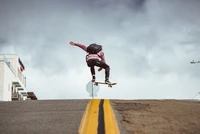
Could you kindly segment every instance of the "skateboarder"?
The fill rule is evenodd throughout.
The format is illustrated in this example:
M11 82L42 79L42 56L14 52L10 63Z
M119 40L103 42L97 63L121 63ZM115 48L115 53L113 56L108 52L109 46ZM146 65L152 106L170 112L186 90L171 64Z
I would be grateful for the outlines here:
M86 47L85 45L78 43L73 42L71 41L70 43L71 45L79 47L88 53L88 55L86 55L86 61L89 68L90 66L90 69L92 77L92 82L95 82L95 68L93 67L97 66L99 67L98 71L101 71L103 67L104 70L105 68L105 83L109 84L110 83L109 79L110 69L109 65L106 64L104 53L102 51L102 47L99 45L95 43L91 44L90 45Z

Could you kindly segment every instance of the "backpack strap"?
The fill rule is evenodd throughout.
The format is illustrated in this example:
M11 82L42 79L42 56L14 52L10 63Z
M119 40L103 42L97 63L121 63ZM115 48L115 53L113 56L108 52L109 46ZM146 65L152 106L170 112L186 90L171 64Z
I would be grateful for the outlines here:
M87 56L91 54L90 53L88 54L87 54L85 58L85 59L87 63ZM96 55L101 59L101 58L97 53Z

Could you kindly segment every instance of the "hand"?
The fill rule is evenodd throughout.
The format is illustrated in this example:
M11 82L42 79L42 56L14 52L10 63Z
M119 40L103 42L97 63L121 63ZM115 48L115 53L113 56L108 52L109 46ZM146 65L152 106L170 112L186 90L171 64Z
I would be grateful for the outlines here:
M70 44L74 46L75 46L75 42L72 42L71 40Z
M101 66L98 70L99 71L103 70L102 69Z

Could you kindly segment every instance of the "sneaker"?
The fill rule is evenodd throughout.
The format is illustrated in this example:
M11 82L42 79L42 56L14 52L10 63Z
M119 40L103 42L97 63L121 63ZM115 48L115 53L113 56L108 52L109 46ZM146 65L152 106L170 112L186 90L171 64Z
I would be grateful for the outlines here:
M111 83L108 78L107 80L106 78L105 83L107 84Z

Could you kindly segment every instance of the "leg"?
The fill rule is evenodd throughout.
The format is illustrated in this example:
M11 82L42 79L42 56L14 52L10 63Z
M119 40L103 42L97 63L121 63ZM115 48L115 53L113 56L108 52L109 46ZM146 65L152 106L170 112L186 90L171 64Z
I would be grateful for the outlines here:
M94 61L92 60L88 60L87 63L88 67L90 67L90 71L92 76L92 82L96 81L95 80L95 74Z
M108 66L105 62L97 60L96 61L94 65L99 66L97 67L101 67L105 69L105 80L109 82L110 70L109 64Z
M95 71L94 66L91 66L90 69L92 77L92 82L96 81L95 80Z

